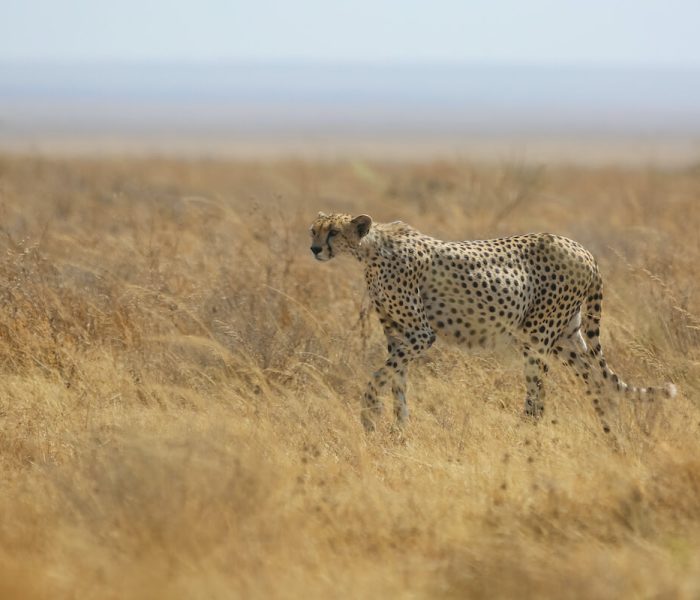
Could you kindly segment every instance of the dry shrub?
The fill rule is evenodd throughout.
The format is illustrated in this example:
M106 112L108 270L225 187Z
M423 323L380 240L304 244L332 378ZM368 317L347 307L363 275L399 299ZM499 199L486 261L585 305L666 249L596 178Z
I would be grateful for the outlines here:
M0 463L5 478L0 497L0 594L4 597L186 598L263 597L697 597L699 593L700 367L697 279L700 177L697 170L503 166L448 162L412 164L137 160L56 160L0 156ZM614 422L617 445L603 437L585 394L557 367L552 368L546 419L535 425L521 418L522 385L519 362L513 357L471 357L438 345L413 368L409 388L412 422L402 434L387 426L367 437L358 423L358 398L369 372L382 358L384 341L368 306L359 267L348 259L321 265L309 259L307 227L317 211L369 212L379 220L405 219L429 234L453 239L547 230L578 238L598 255L606 283L603 338L611 364L630 381L645 385L673 378L682 392L676 400L653 406L622 405Z

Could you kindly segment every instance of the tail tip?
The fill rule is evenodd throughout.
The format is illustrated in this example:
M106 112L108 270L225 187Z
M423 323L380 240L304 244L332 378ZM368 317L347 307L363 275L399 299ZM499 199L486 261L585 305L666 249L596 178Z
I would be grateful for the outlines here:
M675 384L671 383L667 383L665 387L665 391L668 398L674 398L677 394L677 388Z

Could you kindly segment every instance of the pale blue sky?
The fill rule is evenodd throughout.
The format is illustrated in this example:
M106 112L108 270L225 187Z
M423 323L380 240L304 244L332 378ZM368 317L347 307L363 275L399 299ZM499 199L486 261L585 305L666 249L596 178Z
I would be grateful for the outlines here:
M340 61L406 62L439 61L507 62L542 64L587 64L700 66L700 0L470 0L251 0L247 2L219 0L0 0L0 59L79 61L119 60L154 61L169 60Z

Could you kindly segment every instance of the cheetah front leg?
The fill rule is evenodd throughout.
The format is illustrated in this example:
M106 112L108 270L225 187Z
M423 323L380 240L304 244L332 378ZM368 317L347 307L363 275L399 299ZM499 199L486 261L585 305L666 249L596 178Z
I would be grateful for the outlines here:
M407 421L409 414L406 398L406 370L404 369L397 372L392 388L392 393L394 401L394 413L396 420L399 425L403 425Z
M393 398L393 403L394 415L398 424L401 425L407 420L409 412L406 400L406 373L407 367L397 367L392 383L391 390ZM388 350L389 356L398 350L401 343L401 339L396 337L393 333L396 329L396 324L392 322L391 326L385 324L385 333L387 337Z
M423 329L405 333L401 339L393 338L389 346L390 350L389 356L386 360L383 367L374 373L363 395L361 417L362 423L367 431L373 431L376 427L376 422L382 411L382 405L379 397L386 386L390 384L394 398L394 413L399 424L403 424L408 416L408 411L405 394L406 378L408 366L410 362L421 355L431 346L435 339L435 333L428 327Z
M531 349L525 349L524 354L525 362L524 367L524 371L526 386L526 395L524 411L527 416L541 418L544 412L544 399L545 395L544 384L544 377L548 369L547 365L541 357L536 355Z

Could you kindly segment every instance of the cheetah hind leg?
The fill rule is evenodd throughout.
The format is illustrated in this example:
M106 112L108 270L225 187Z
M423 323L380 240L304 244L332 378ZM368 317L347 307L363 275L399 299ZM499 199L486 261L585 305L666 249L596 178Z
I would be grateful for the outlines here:
M595 412L605 433L610 434L611 428L607 420L601 401L605 398L609 401L610 406L614 406L605 392L594 361L578 328L574 333L559 340L556 345L554 353L568 366L572 369L577 378L581 379L586 387L586 394L592 398Z

